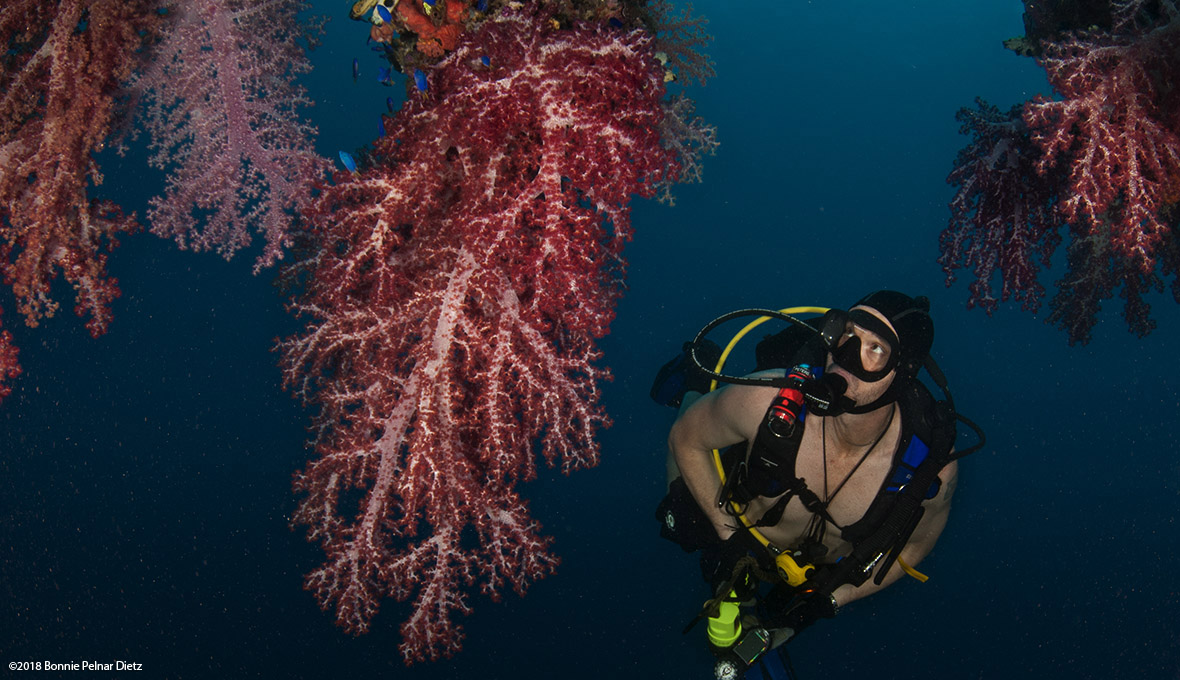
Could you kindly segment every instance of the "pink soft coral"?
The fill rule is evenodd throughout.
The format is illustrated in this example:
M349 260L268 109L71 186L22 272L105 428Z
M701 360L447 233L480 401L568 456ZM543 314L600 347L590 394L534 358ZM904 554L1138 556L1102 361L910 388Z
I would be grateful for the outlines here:
M1163 288L1163 277L1172 277L1172 296L1180 303L1180 246L1177 242L1177 201L1180 197L1180 14L1172 0L1117 0L1111 3L1107 30L1048 32L1039 38L1040 62L1060 99L1039 97L1023 106L1022 118L1004 122L982 111L968 128L977 138L960 157L950 180L961 187L952 206L951 222L942 236L942 263L951 283L954 269L971 265L976 273L969 303L995 309L990 280L998 269L1003 282L1001 299L1021 298L1026 309L1037 310L1043 292L1032 264L1036 256L1046 263L1058 241L1055 232L1062 224L1069 224L1068 269L1051 304L1050 321L1068 331L1070 342L1087 342L1103 301L1118 291L1125 301L1124 316L1132 331L1142 337L1154 328L1145 294Z

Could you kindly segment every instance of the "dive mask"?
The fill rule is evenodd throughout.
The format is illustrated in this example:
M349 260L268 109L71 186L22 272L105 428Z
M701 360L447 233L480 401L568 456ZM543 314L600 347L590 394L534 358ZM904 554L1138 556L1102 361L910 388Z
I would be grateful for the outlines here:
M832 309L825 313L821 329L822 341L832 356L835 364L862 381L868 383L876 382L885 378L897 365L900 353L898 337L888 325L872 314L862 309L855 309L848 311ZM889 354L883 367L870 369L863 364L861 339L855 335L844 338L850 323L878 335L889 347Z

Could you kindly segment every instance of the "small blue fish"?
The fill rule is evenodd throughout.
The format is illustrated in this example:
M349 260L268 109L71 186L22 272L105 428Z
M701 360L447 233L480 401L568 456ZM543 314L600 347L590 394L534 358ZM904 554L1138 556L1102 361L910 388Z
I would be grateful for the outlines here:
M618 28L624 27L622 21L615 17L611 17L608 22L611 27Z
M490 59L488 56L484 55L485 56L481 56L480 60L482 64L486 67L490 66Z
M480 12L487 12L488 0L478 0L477 5L477 10Z
M390 68L380 67L379 66L378 83L388 86L392 85L392 77Z
M379 138L384 138L386 135L386 130L384 124L383 117L379 117L379 124L378 128Z
M352 64L352 76L355 83L359 76L360 71L359 66L359 60L356 58L354 58Z
M428 87L426 75L421 69L415 69L413 74L416 87L419 91L426 92Z
M375 8L375 12L378 16L383 22L392 22L392 17L389 11L382 4L378 3Z
M355 160L351 154L342 150L339 153L339 157L343 165L352 173L357 173L357 166Z
M395 106L393 101L391 97L387 97L386 101L388 112L392 114L395 110Z

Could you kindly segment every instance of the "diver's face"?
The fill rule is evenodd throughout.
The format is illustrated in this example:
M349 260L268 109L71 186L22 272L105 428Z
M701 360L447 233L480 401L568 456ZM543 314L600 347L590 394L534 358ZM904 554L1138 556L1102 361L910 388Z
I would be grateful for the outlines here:
M873 372L884 370L894 349L888 340L873 332L850 321L846 325L844 332L837 342L837 349L854 340L860 344L859 358L864 371ZM896 375L896 369L892 370L879 380L867 383L835 363L833 356L830 352L827 357L826 371L837 373L848 381L848 389L844 394L859 404L869 403L883 394L892 383ZM876 317L896 333L895 329L883 315L871 307L860 306L853 308L863 310Z

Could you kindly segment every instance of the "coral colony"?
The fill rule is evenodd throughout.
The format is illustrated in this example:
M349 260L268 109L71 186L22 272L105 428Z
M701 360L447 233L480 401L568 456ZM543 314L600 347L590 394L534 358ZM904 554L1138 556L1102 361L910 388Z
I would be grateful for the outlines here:
M1067 332L1070 343L1088 342L1102 302L1119 288L1129 329L1141 338L1156 327L1143 294L1164 289L1164 278L1171 277L1171 295L1180 303L1180 90L1180 11L1173 0L1072 0L1068 2L1026 2L1026 36L1006 42L1010 48L1038 59L1059 99L1040 97L1003 112L983 101L957 114L972 142L960 153L948 181L958 189L951 205L951 219L940 240L942 263L950 286L960 268L972 269L969 304L993 312L999 301L1018 300L1029 311L1037 311L1044 293L1037 276L1062 240L1061 227L1068 225L1067 269L1050 304L1048 320ZM997 273L1001 283L998 301L992 286Z
M385 122L368 164L357 174L341 173L308 213L319 248L307 265L310 283L295 310L310 320L307 332L282 344L286 385L320 407L315 430L318 457L295 480L304 497L295 519L326 549L327 563L309 576L308 585L348 631L364 631L383 596L414 600L401 649L407 659L435 658L458 649L462 635L454 614L470 611L468 590L474 586L495 599L506 587L522 593L529 583L551 571L558 561L514 485L536 477L534 445L565 472L597 463L596 429L607 421L598 401L598 383L607 377L593 342L607 332L623 276L622 246L630 237L629 196L651 196L677 178L686 159L661 141L665 118L664 75L648 32L598 22L565 24L548 9L504 9L487 19L416 84L406 107ZM341 502L362 488L361 508Z
M60 272L76 291L76 313L89 317L87 328L97 337L110 324L110 304L119 294L117 282L105 274L106 253L116 245L115 235L138 230L138 221L115 205L91 198L91 186L103 183L94 155L108 144L118 144L135 124L150 132L154 166L172 169L165 195L152 200L148 216L153 232L177 239L182 247L217 250L227 256L250 243L250 230L261 230L268 241L258 266L269 265L281 257L292 215L303 207L328 163L310 154L313 129L297 117L306 100L292 78L308 67L301 45L308 36L294 21L303 4L292 0L253 3L200 0L175 4L148 0L10 0L0 8L0 37L7 49L0 78L0 264L28 326L56 312L59 304L50 297L51 280ZM9 331L0 331L0 398L11 389L3 381L20 373ZM201 229L194 214L207 215ZM130 116L143 103L142 117Z
M519 593L559 563L515 486L536 476L537 453L565 472L597 463L596 430L608 423L599 401L599 384L610 376L594 343L607 332L622 287L631 195L669 199L673 182L700 179L699 157L716 149L715 131L694 117L690 99L665 96L675 72L701 81L711 73L700 19L673 16L661 3L432 1L357 1L351 16L370 22L369 37L391 69L406 73L409 102L383 118L368 149L337 154L347 169L327 178L328 161L311 153L314 128L299 116L309 101L294 79L309 67L304 51L316 26L295 21L304 5L294 0L195 0L183 3L118 0L8 0L0 11L0 35L7 48L0 81L0 223L4 275L29 326L57 311L49 286L59 271L77 290L77 309L96 336L105 330L118 289L104 268L114 235L138 228L135 217L88 195L103 181L94 154L143 128L150 136L154 166L170 173L165 195L150 202L149 228L187 247L231 256L260 231L266 241L255 271L293 253L281 279L298 291L291 304L306 330L280 344L284 384L318 410L313 429L314 458L294 481L302 500L295 519L326 552L325 565L308 575L307 586L348 632L364 632L385 597L412 601L400 648L407 663L453 654L464 636L454 616L470 611L473 589L497 599L507 587ZM20 371L10 333L1 332L0 398Z
M182 248L217 251L228 258L251 242L251 231L261 231L266 242L254 270L276 263L290 244L289 229L292 215L302 214L314 188L331 166L311 149L316 130L301 117L310 103L303 89L294 84L294 76L311 68L301 43L309 38L291 19L306 5L295 0L270 0L228 8L228 3L187 1L173 5L166 39L156 44L152 60L131 78L127 88L146 104L138 125L149 133L154 154L150 162L161 170L171 169L164 195L153 199L147 216L153 233L176 240Z
M50 297L51 282L59 272L76 290L75 309L79 316L88 316L87 327L94 336L104 333L110 321L110 302L119 295L116 281L106 274L106 251L115 245L115 235L136 230L137 222L112 203L91 199L88 185L101 183L102 177L92 155L103 146L116 122L116 100L122 82L137 64L136 52L145 38L157 29L158 18L151 1L75 1L13 0L0 8L0 37L7 48L0 77L0 243L0 263L5 284L11 286L18 310L30 327L56 312L59 304ZM4 381L20 374L16 351L9 331L0 329L0 398L12 389Z

